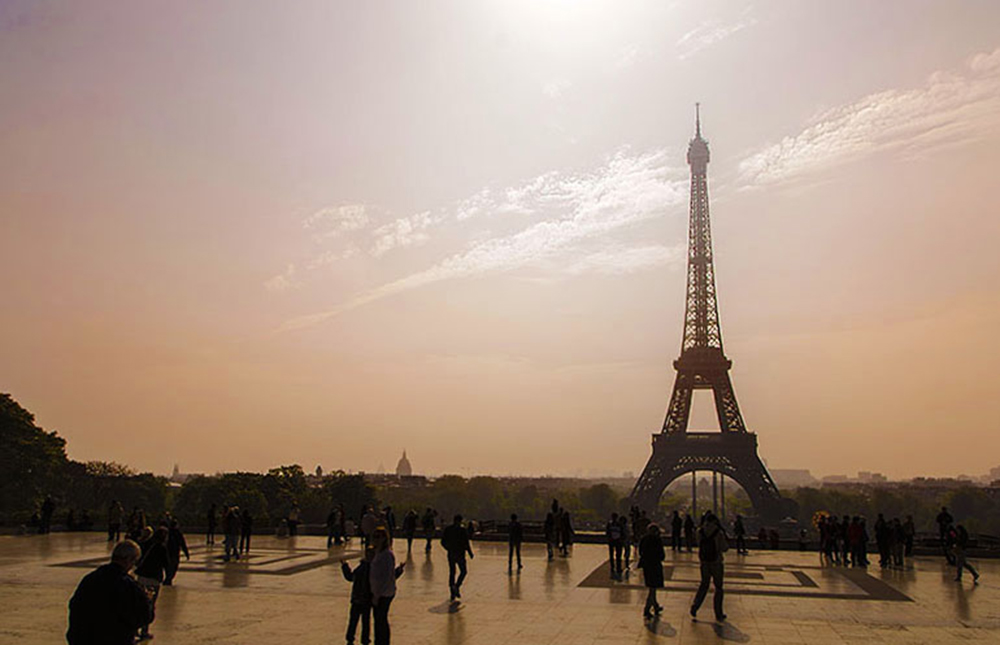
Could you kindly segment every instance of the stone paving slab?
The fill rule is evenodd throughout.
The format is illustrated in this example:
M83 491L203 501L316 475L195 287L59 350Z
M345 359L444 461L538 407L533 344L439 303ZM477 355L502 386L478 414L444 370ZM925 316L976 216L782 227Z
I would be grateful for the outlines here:
M659 621L643 621L640 614L645 592L637 573L615 581L608 576L607 549L598 545L576 545L571 556L547 562L542 545L524 545L524 570L517 576L506 573L506 545L478 542L460 605L448 602L446 557L437 544L428 556L419 542L408 556L403 542L397 541L397 558L408 563L391 611L393 642L401 644L543 644L764 643L857 644L888 643L1000 643L1000 561L975 562L984 576L980 585L953 582L954 571L937 558L916 558L911 569L864 571L822 566L815 553L753 551L749 556L727 555L726 624L711 621L710 597L696 622L687 613L698 575L695 555L669 553L665 568L668 589L660 594L665 609ZM314 644L343 642L350 586L340 575L339 560L359 557L356 545L326 550L324 539L310 536L291 539L257 538L250 559L223 563L221 545L193 547L191 561L183 563L175 586L162 589L152 630L157 644L272 643ZM0 644L19 645L65 642L67 602L81 576L108 557L110 548L98 534L63 534L43 536L0 537Z

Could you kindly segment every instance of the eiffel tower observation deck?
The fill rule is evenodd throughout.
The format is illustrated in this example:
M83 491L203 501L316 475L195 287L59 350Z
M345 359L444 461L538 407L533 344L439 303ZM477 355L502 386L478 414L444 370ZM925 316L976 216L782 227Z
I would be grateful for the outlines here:
M747 492L757 514L765 521L777 521L794 512L794 502L782 497L757 452L757 435L748 431L740 410L729 374L732 363L725 355L719 318L710 222L707 171L710 155L709 145L701 133L700 110L696 105L695 135L688 145L687 159L691 172L686 299L683 335L680 356L674 363L676 378L661 432L652 435L653 452L631 495L632 503L657 516L659 498L669 484L684 474L692 473L693 509L696 513L696 471L713 472L714 509L719 510L717 487L722 484L723 514L725 476L733 479ZM720 432L688 432L693 391L699 389L712 390Z

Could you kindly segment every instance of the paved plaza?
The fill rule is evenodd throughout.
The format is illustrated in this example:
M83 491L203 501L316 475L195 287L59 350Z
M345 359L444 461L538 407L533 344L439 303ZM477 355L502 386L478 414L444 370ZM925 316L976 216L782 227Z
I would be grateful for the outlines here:
M511 577L506 570L506 545L474 542L476 552L460 605L448 603L447 561L437 541L429 557L419 541L407 558L405 542L396 541L397 556L408 563L390 614L395 644L495 644L758 643L1000 643L1000 561L975 561L983 575L980 585L954 583L954 571L935 558L919 558L905 571L855 570L822 566L815 553L753 552L744 558L727 553L726 624L713 622L710 597L696 622L687 613L698 576L696 555L667 556L662 619L650 623L640 618L645 592L637 575L616 583L608 577L606 547L578 544L570 557L547 562L542 545L524 545L524 571ZM162 589L152 630L157 644L248 643L294 643L298 645L344 642L350 586L342 577L338 561L360 555L354 546L326 550L323 537L256 538L251 558L224 564L221 545L206 549L200 536L189 536L193 547L190 562L183 562L174 587ZM19 645L65 643L67 602L81 576L107 559L109 547L98 534L57 534L45 536L0 537L0 643Z

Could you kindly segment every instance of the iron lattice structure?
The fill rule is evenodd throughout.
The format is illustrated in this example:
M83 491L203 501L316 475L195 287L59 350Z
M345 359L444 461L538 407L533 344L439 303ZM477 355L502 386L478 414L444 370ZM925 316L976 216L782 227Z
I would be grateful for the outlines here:
M707 168L710 158L708 144L701 134L699 113L696 117L696 132L688 147L687 160L691 168L688 261L684 330L680 356L674 363L677 375L661 432L653 435L653 453L631 495L632 502L651 512L655 511L663 491L672 481L689 472L712 471L733 478L748 494L758 515L769 520L779 519L790 511L789 500L783 499L757 453L757 436L748 431L739 408L729 374L732 363L724 354L716 290L709 211ZM688 432L692 395L696 389L711 389L721 432L698 433Z

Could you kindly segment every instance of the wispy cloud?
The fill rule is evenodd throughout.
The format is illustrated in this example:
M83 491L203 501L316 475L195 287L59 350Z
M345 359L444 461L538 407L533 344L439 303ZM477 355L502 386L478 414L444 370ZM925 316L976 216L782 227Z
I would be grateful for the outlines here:
M303 228L313 231L318 238L337 236L344 233L365 229L371 221L367 206L363 204L347 204L342 206L324 208L315 212L303 220Z
M442 221L443 216L433 216L429 210L411 216L397 219L390 223L378 227L374 232L374 242L370 252L373 257L378 257L393 249L418 245L425 242L430 238L426 230Z
M910 154L918 154L944 146L965 144L991 132L1000 131L1000 49L972 57L959 72L938 72L931 75L922 87L905 90L894 89L869 95L853 103L824 112L814 119L798 134L755 152L740 163L740 176L745 185L768 185L797 179L856 159L864 155L887 150L900 150Z
M296 272L296 268L294 264L289 264L284 272L273 277L263 282L265 289L271 292L280 292L299 287L299 283L295 279Z
M604 237L618 230L666 214L671 206L682 203L686 196L686 174L682 168L668 167L664 150L636 155L620 152L594 172L581 174L546 173L516 188L500 191L501 199L480 192L479 208L486 212L516 202L527 212L536 213L536 221L511 234L483 239L427 268L370 290L328 310L288 320L281 326L280 331L304 328L388 296L437 282L517 270L554 258L587 240ZM595 269L620 273L664 260L672 251L663 247L643 247L637 250L608 251L604 256L597 253L584 260L576 260L576 274Z
M756 24L756 19L751 16L745 16L736 21L724 23L715 21L704 22L697 27L687 32L676 41L677 55L678 59L683 60L691 57L703 50L717 43L722 41L743 30Z

